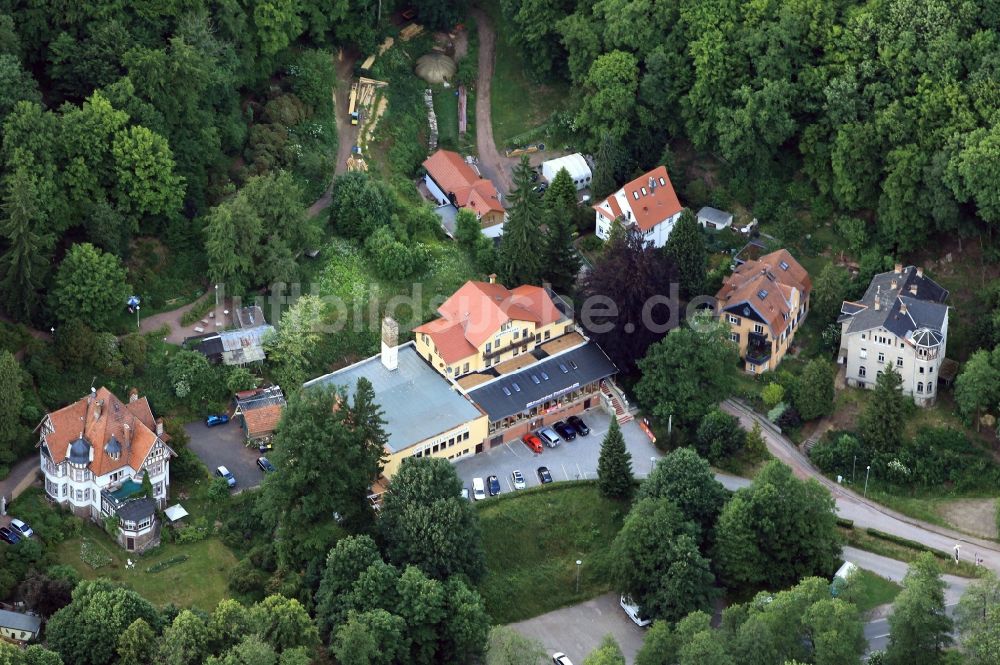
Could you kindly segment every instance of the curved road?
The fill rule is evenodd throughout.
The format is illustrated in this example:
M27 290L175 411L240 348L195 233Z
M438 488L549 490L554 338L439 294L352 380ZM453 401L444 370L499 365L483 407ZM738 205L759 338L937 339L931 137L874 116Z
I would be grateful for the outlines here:
M791 468L796 476L802 478L814 478L828 489L835 499L839 516L853 521L857 526L874 528L895 535L922 543L929 547L951 554L956 545L960 545L960 555L963 560L973 561L975 556L981 557L983 565L996 572L1000 572L1000 544L911 518L868 500L822 475L788 438L764 417L754 412L750 408L736 400L730 399L722 403L721 409L738 418L745 429L751 430L754 422L759 423L769 452Z

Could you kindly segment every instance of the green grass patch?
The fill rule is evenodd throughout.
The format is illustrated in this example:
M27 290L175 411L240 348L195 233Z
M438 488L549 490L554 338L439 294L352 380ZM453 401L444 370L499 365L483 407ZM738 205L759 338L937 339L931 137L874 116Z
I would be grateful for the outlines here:
M882 605L892 603L902 589L900 585L867 570L858 569L851 576L848 584L839 597L855 605L860 612L864 613Z
M478 504L489 573L478 588L495 623L508 623L525 619L592 598L610 590L611 543L621 527L626 511L626 505L602 498L594 481L560 483L504 496ZM577 589L577 559L583 562L579 569L579 585Z
M515 25L502 17L498 3L490 3L485 9L491 14L491 20L497 32L495 68L491 86L491 111L494 137L497 148L501 152L508 147L512 147L515 139L522 143L533 142L555 132L554 115L567 109L569 101L574 98L567 82L555 80L536 82L529 79L529 69L522 56L522 48L514 44L511 38L511 31L516 30ZM531 132L543 126L548 125L543 132Z
M435 86L433 90L433 104L438 123L439 147L454 150L458 149L458 95L456 87Z
M856 528L850 529L838 527L845 544L876 554L909 563L915 561L925 550L912 547L900 543L871 535L867 530ZM949 554L933 550L938 558L938 563L943 573L972 578L983 577L986 573L986 569L964 561L956 564Z
M87 522L84 527L82 536L70 539L55 547L56 563L70 565L85 579L106 578L129 586L156 605L174 604L180 607L195 607L209 612L223 599L229 597L227 586L227 571L238 562L234 554L215 537L200 542L186 545L163 545L146 555L138 556L122 549L96 525ZM108 561L96 570L81 559L81 549L87 542L90 549L101 552ZM130 558L138 563L133 569L126 569L126 561Z

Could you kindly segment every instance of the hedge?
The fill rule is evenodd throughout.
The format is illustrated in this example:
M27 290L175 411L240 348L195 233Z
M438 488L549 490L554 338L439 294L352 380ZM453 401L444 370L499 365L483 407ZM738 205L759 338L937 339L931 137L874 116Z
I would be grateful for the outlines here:
M160 572L185 561L190 557L186 554L181 554L149 566L146 570L147 573L155 573Z
M925 545L922 543L884 532L871 528L867 528L865 532L873 537L884 540L912 549L924 552L930 552L936 557L943 560L951 560L952 558L949 554Z
M838 517L837 516L836 521L838 526L848 529L854 529L854 521L849 519Z

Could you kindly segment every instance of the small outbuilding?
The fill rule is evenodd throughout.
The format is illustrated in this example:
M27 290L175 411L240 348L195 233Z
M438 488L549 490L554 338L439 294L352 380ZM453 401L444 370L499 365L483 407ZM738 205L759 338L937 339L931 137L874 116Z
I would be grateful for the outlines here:
M542 163L542 175L550 184L561 169L566 169L578 190L589 188L592 180L592 170L583 155L576 153L546 161Z
M697 214L697 220L703 228L714 231L722 230L731 226L734 217L732 213L706 206L699 210Z
M6 639L18 644L22 644L34 639L38 636L41 626L41 620L38 616L5 610L0 610L0 640Z
M258 441L272 436L275 432L286 404L285 397L279 385L271 387L240 392L236 394L234 416L239 418L245 439L249 441Z

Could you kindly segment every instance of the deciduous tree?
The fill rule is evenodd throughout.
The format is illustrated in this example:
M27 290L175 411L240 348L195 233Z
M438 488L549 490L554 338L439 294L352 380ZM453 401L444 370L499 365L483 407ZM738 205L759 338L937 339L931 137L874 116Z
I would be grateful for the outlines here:
M657 461L650 474L640 487L638 498L669 499L677 505L684 517L698 525L701 530L701 540L704 541L713 528L726 499L725 489L716 479L707 461L690 448L678 448Z
M696 432L696 440L698 453L713 463L718 464L743 450L746 442L746 433L740 425L738 419L718 409L712 409L701 421Z
M721 577L729 587L745 588L765 585L774 588L780 588L812 574L827 574L835 565L840 547L836 532L836 516L833 499L826 490L814 480L801 481L792 476L790 469L779 461L771 461L758 475L751 486L738 491L721 512L716 529L716 542L713 559Z
M696 318L696 324L685 325L672 331L661 341L650 347L648 353L637 365L642 375L636 386L636 396L662 423L673 417L675 425L693 429L703 416L727 394L736 371L736 350L729 340L729 329L719 322Z
M793 403L803 420L811 420L828 415L833 411L835 393L834 384L835 369L830 362L822 358L814 358L807 363L797 384L793 397Z
M591 66L584 84L586 91L582 105L576 119L576 124L589 134L594 144L598 144L605 135L620 140L625 137L634 121L638 86L638 63L631 53L620 51L613 51L598 56Z
M62 322L79 318L98 330L106 330L111 324L114 316L124 308L129 289L125 271L117 257L103 252L89 243L82 243L73 246L58 267L55 278L55 287L51 293L50 300L55 314Z
M612 546L615 563L614 580L618 588L630 595L646 617L672 621L676 621L693 611L710 608L715 593L709 561L701 556L698 549L699 529L694 523L686 520L676 505L666 498L656 499L642 499L633 506Z
M507 626L498 625L491 628L487 641L485 660L485 665L542 665L549 658L542 644L536 640L526 637L514 629Z
M845 269L832 263L827 263L814 282L810 298L810 316L817 318L822 325L835 322L840 313L842 303L848 296L851 276Z
M378 527L383 539L389 562L399 566L410 564L418 567L430 577L445 580L453 575L464 575L471 580L478 580L485 572L485 556L480 544L481 540L477 514L470 503L460 497L462 484L451 462L442 458L406 458L391 480L380 516Z
M614 637L609 634L604 637L600 645L585 658L582 665L625 665L626 661L621 649Z
M964 593L956 610L955 623L961 636L960 643L967 662L971 665L990 665L1000 651L1000 583L994 572L987 572L985 577L971 584Z
M993 359L992 355L1000 356L1000 354L981 349L973 353L967 361L955 382L954 398L963 416L969 421L975 420L977 431L979 430L982 411L1000 405L1000 371Z
M889 665L933 665L944 662L944 649L951 644L952 619L945 613L944 584L936 561L932 553L923 553L910 567L903 581L903 588L893 605L893 613L889 616L890 638L886 656Z

